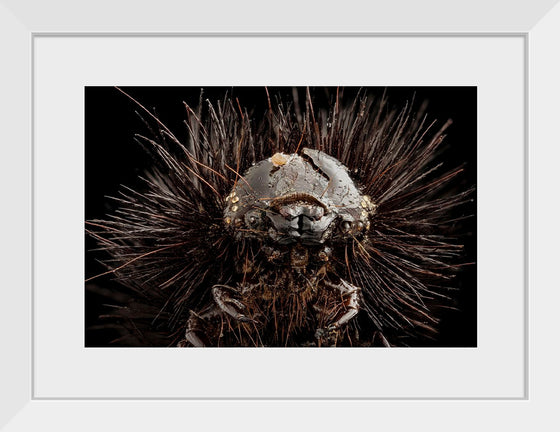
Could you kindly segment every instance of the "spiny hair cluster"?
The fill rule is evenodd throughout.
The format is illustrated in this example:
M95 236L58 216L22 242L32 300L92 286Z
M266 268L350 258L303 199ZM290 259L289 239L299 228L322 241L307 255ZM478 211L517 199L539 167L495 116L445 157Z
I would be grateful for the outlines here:
M212 304L211 286L229 283L244 261L256 254L254 242L234 240L225 228L223 217L226 198L236 183L243 181L243 173L256 163L277 153L292 154L305 147L319 150L334 157L347 167L354 181L377 207L366 242L355 240L342 252L344 265L339 267L340 277L361 288L363 302L359 320L352 324L354 330L366 333L360 337L373 345L406 345L416 338L432 337L436 333L438 309L446 306L453 289L452 279L461 261L462 245L453 232L457 209L471 199L472 189L458 191L452 186L461 169L443 170L438 158L449 122L440 125L428 119L423 106L414 111L413 103L397 110L390 108L385 97L374 99L361 90L347 98L342 89L336 89L327 108L316 107L308 88L301 106L298 98L288 101L266 94L268 109L262 118L256 118L233 97L227 94L219 101L204 100L202 92L197 106L185 105L188 140L182 143L163 122L138 103L148 132L135 138L153 157L153 168L142 177L143 187L136 190L124 187L116 200L118 209L104 220L91 220L86 223L88 234L94 237L106 255L107 273L127 289L112 296L116 307L104 317L118 324L122 336L116 343L135 346L173 346L183 338L189 314Z

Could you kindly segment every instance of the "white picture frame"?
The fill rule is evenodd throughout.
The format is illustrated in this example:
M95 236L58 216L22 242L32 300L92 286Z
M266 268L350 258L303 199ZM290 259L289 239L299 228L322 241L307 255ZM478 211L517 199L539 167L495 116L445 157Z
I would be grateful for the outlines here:
M4 201L1 226L8 227L2 253L3 273L1 277L0 328L3 344L0 377L0 426L8 430L56 429L61 430L155 430L186 426L253 430L278 429L299 425L316 429L341 430L370 425L384 429L407 430L412 428L482 430L498 426L508 430L524 430L536 424L546 424L551 430L559 423L553 412L559 399L556 393L559 375L556 368L558 357L554 350L555 307L558 294L554 287L555 252L558 236L554 229L558 205L550 185L554 185L557 156L555 125L560 88L557 80L560 70L555 58L556 47L560 39L560 9L555 1L538 1L514 9L506 2L472 2L452 11L438 7L438 1L426 2L420 8L409 1L403 20L403 10L390 6L368 6L362 14L348 5L341 10L325 11L321 21L306 21L302 16L312 17L317 9L300 5L300 10L265 11L254 8L252 14L231 25L232 6L220 1L217 6L184 6L173 13L168 10L153 11L138 5L112 4L107 9L84 5L85 14L62 2L46 5L36 2L17 3L5 0L0 3L0 25L2 52L5 56L0 87L6 99L0 106L0 118L3 126L1 183ZM32 181L34 177L33 117L34 45L38 37L81 35L93 38L115 35L123 32L130 36L180 34L190 37L275 34L284 37L312 34L323 37L360 34L374 37L459 36L467 38L502 35L523 38L525 62L519 66L525 77L525 142L523 194L524 233L525 253L524 263L525 315L524 389L520 397L389 398L247 397L215 397L172 398L143 396L106 398L93 396L37 398L34 387L32 327L35 313L33 255L33 212ZM127 14L133 6L141 24L135 24ZM255 16L270 26L253 25ZM293 17L291 26L283 24Z

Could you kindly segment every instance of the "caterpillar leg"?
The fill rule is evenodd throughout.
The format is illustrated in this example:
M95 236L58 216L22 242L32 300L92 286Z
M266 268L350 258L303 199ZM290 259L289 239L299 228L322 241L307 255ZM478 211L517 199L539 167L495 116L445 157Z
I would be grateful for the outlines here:
M185 340L180 342L178 346L183 347L189 344L195 347L204 347L210 345L206 331L206 323L218 313L212 310L204 314L200 315L191 310L189 318L187 322L187 327L185 333Z
M243 302L239 300L239 291L232 287L225 285L213 285L212 292L215 302L222 311L239 322L255 322L252 318L248 317L244 312L247 308Z
M324 327L316 330L315 337L321 340L327 338L357 315L360 307L359 292L360 294L361 289L341 279L339 284L326 283L329 286L339 292L342 300L342 304L339 312L335 316L331 323Z

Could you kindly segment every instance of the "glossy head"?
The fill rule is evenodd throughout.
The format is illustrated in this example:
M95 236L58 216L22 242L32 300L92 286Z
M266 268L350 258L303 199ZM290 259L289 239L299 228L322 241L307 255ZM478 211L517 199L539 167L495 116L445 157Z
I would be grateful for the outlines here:
M369 228L370 218L375 211L375 206L367 196L361 194L358 188L349 176L347 168L336 159L320 151L304 148L300 154L290 154L276 153L271 157L254 165L237 182L231 193L226 198L226 207L224 213L224 222L235 232L236 238L258 238L264 242L285 245L297 243L304 245L328 244L330 242L345 241L350 238L363 235Z

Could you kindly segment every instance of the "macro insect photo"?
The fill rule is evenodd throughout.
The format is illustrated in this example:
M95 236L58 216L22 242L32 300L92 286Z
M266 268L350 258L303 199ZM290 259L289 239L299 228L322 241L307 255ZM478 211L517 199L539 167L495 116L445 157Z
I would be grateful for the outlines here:
M86 204L85 346L97 347L476 347L476 87L207 87L85 87L85 194Z

